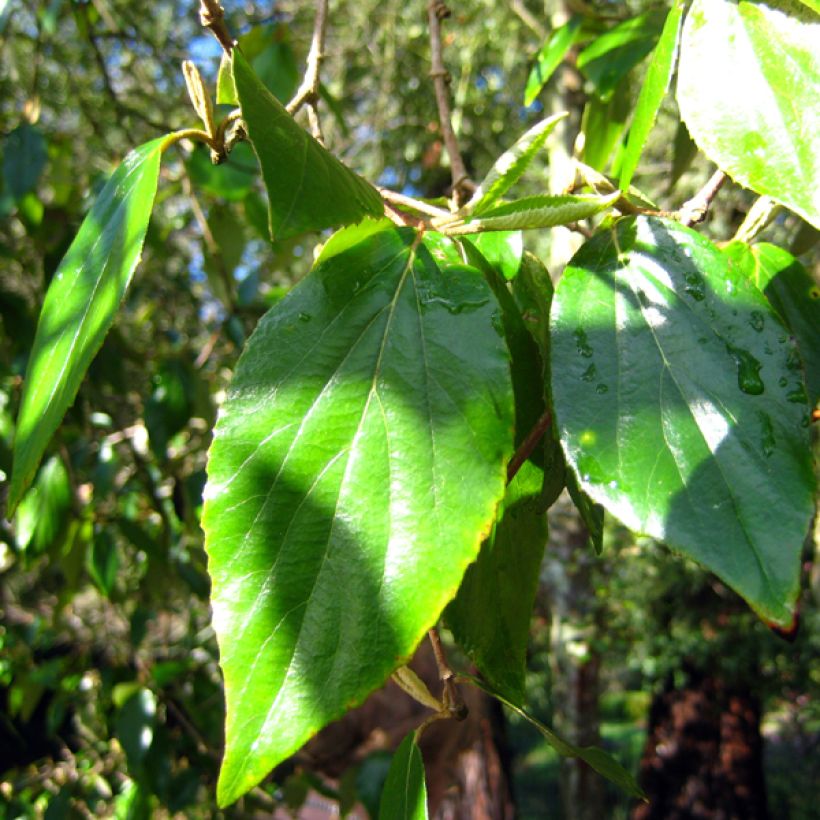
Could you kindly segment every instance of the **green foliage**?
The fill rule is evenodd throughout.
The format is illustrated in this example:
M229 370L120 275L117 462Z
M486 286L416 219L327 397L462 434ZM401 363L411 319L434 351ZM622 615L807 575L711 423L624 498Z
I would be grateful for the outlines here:
M402 742L395 753L383 788L378 817L387 820L425 820L428 816L426 791L422 758L416 742L415 733L410 733Z

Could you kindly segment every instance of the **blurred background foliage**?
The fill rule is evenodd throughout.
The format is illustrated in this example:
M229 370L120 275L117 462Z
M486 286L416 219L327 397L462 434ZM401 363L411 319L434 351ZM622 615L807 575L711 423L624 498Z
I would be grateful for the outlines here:
M14 520L0 523L0 817L267 817L277 810L296 812L309 793L363 812L377 804L387 753L378 750L333 784L297 767L276 773L229 811L218 812L212 799L221 746L223 705L215 642L209 621L206 563L198 522L209 432L241 346L258 319L309 268L319 236L269 243L263 192L254 154L241 144L221 167L212 166L204 150L185 147L167 158L140 268L121 312ZM105 177L130 148L162 133L195 124L179 66L190 56L215 90L220 48L199 26L195 0L154 0L149 7L128 0L0 0L0 479L8 478L17 401L40 305L53 272ZM601 558L586 549L564 552L561 523L554 523L533 627L528 692L536 716L572 722L562 711L561 658L578 667L596 658L596 716L604 743L637 771L652 697L707 672L728 686L743 684L762 704L768 798L772 817L817 817L810 786L820 775L820 672L808 662L818 656L817 575L808 543L802 628L791 645L771 634L717 580L610 525ZM644 64L664 17L653 2L472 1L455 6L445 29L455 124L469 171L479 179L514 138L547 113L567 108L572 116L523 183L525 194L560 188L565 159L582 127L584 161L613 174ZM415 196L442 196L450 185L430 80L425 4L419 0L332 1L321 108L327 143L345 162L374 182ZM266 85L284 101L299 83L314 13L310 3L227 1L227 20ZM714 169L693 148L670 100L663 109L634 183L662 207L674 207L693 194ZM579 13L588 42L632 15L646 13L644 35L599 67L577 68L578 45L527 107L522 102L537 52L555 29ZM521 818L562 817L559 762L536 735L509 718L513 789ZM719 197L705 231L715 239L729 239L751 204L751 197L730 184ZM763 235L814 261L813 234L795 216L783 214ZM563 228L525 240L558 273L581 238ZM608 816L628 816L627 800L611 793Z

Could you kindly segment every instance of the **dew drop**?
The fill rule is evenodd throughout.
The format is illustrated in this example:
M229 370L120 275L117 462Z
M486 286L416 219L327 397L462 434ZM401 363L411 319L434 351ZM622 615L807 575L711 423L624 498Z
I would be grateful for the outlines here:
M309 322L312 318L311 314L304 312L299 312L298 317L299 321L304 322Z
M763 393L765 388L759 373L761 366L760 362L748 352L727 344L726 349L735 361L737 367L738 385L741 391L750 395L759 395Z
M763 314L758 311L752 311L750 315L749 322L750 326L757 332L761 332L764 327L764 318Z
M600 383L598 383L595 389L597 394L604 394L608 392L608 387L606 384Z
M784 388L788 385L788 381L786 377L781 377L778 381L779 386Z
M586 382L590 382L594 380L597 374L595 363L589 365L586 369L581 375L581 379Z
M587 335L583 329L579 327L574 332L577 350L580 355L586 358L591 358L593 354L593 350L589 343Z
M775 449L776 443L773 426L771 420L768 415L761 413L759 417L763 428L763 436L761 442L761 447L763 454L767 457L771 456Z

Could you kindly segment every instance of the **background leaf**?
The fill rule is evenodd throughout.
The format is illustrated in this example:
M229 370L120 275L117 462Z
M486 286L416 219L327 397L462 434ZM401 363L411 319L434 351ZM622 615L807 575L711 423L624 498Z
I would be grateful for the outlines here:
M742 595L765 620L789 627L799 586L800 553L813 508L813 478L807 432L808 414L799 356L777 316L754 285L729 267L726 257L706 239L677 224L654 219L620 219L615 230L598 234L575 255L557 288L552 314L552 371L554 404L562 445L584 491L632 529L663 540L702 563Z
M411 231L370 222L341 232L327 242L314 270L261 321L241 358L214 433L203 521L213 587L212 602L227 698L226 751L217 796L223 805L238 798L321 727L361 701L407 658L456 591L468 563L475 559L504 491L506 463L512 447L512 394L507 351L494 326L495 302L480 273L463 265L440 267Z
M553 31L537 54L536 61L527 79L524 100L524 106L530 106L534 102L541 90L561 63L574 43L578 41L581 32L582 16L574 15L564 24Z
M163 137L133 150L115 171L99 195L53 277L45 298L27 368L14 443L14 465L8 497L8 514L12 513L33 476L48 442L74 399L84 374L110 327L140 256L157 188Z
M423 761L415 737L415 732L411 732L404 739L394 754L382 792L379 810L379 820L424 820L428 817L427 800Z
M684 25L678 74L677 97L682 117L699 148L735 181L788 207L820 228L820 99L816 90L820 87L820 16L789 0L770 0L766 3L694 0Z
M3 148L3 174L5 183L14 199L18 201L35 188L48 159L46 141L40 130L32 125L25 123L12 130L6 137Z

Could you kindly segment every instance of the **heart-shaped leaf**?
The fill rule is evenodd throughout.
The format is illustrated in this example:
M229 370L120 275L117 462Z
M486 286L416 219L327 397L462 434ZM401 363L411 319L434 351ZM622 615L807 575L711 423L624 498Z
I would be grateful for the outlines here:
M505 467L512 448L513 406L508 354L494 324L498 307L480 272L463 265L439 265L412 231L369 221L337 233L326 245L313 271L261 321L240 360L217 425L210 454L203 523L213 586L212 601L227 700L226 751L217 794L223 806L243 794L319 729L361 701L408 657L456 591L463 575L489 531L505 486Z
M802 544L813 512L813 476L808 439L808 409L799 356L783 325L760 291L705 238L675 223L639 217L620 220L614 230L602 232L584 245L570 263L556 291L551 316L553 399L562 445L584 491L632 529L663 540L707 567L743 596L764 619L779 626L790 627L797 595Z

